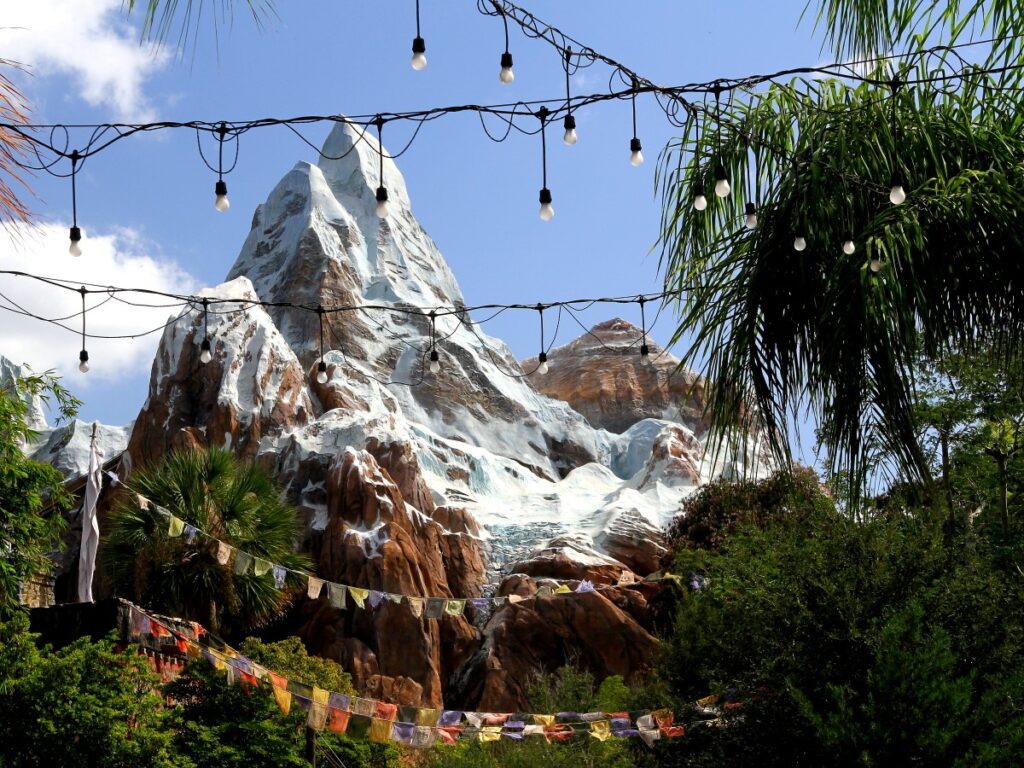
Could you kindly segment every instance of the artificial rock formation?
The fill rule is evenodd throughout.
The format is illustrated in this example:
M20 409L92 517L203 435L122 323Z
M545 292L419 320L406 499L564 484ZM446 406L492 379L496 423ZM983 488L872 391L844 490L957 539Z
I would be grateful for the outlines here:
M679 368L679 360L648 338L649 355L646 361L639 354L642 331L627 321L616 318L601 323L568 345L553 349L548 355L549 373L532 379L538 390L549 396L566 402L587 418L594 427L620 433L646 417L683 423L698 435L706 431L704 383L695 373ZM522 361L524 370L533 370L537 364L536 357Z
M227 445L272 470L305 522L300 547L312 555L318 577L358 587L413 596L477 597L498 585L499 594L528 594L540 579L559 578L613 584L651 573L664 550L660 532L683 496L712 475L700 452L702 395L685 376L669 378L676 364L666 356L644 368L630 345L640 332L619 320L596 327L604 346L578 341L551 353L549 378L508 376L519 367L507 346L457 314L440 319L442 370L434 376L423 370L431 335L428 318L400 310L465 306L458 284L435 245L416 220L401 175L391 159L383 162L392 211L384 220L374 214L379 157L375 140L341 124L326 140L320 164L298 163L258 209L228 282L200 295L243 302L221 306L209 317L214 360L204 365L198 361L204 323L201 309L174 320L164 332L152 368L149 395L133 428L128 449L136 465L156 460L177 447ZM650 603L659 587L644 585L573 596L554 595L503 606L492 614L427 620L413 615L407 602L383 601L374 609L334 608L325 597L299 601L292 618L310 651L342 661L363 694L412 705L518 709L530 676L574 658L600 677L645 670L654 649ZM379 309L325 313L322 352L316 307L368 306ZM256 299L304 306L262 308L244 302ZM321 384L314 374L323 359L329 379Z

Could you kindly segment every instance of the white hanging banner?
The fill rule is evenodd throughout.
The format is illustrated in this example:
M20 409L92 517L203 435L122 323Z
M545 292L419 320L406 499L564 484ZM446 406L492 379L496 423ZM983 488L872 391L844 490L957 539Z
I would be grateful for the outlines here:
M96 447L94 425L90 449L90 453L84 500L82 511L82 528L78 580L78 602L93 602L92 586L99 535L99 530L96 509L102 486L101 460Z

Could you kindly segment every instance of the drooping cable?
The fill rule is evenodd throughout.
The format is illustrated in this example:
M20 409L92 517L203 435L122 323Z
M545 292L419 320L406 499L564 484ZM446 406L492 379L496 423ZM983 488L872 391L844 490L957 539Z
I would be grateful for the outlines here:
M500 68L499 79L502 84L510 84L514 81L515 77L513 69L513 58L509 48L509 39L508 20L503 7L502 8L496 1L494 5L503 22L505 46L500 61L501 70Z
M81 231L77 223L77 191L76 187L77 167L80 157L78 150L73 150L70 156L71 166L72 215L72 224L69 235L70 242L69 249L69 255L76 257L81 256L82 252L80 242L82 238Z
M635 167L642 165L644 161L641 142L637 135L636 99L638 84L635 78L632 80L631 97L632 125L632 137L630 141L630 163Z
M542 187L539 194L540 207L539 212L539 217L544 221L550 221L554 215L554 210L552 204L552 195L547 185L546 164L546 121L549 114L547 107L542 107L537 111L537 116L540 122L540 131L542 146Z
M906 199L905 180L899 160L900 154L900 147L899 126L897 116L898 91L901 84L899 78L894 76L890 84L891 92L891 134L893 138L893 173L890 185L889 200L894 205L901 205Z
M208 326L209 308L209 299L204 297L202 300L203 310L204 335L200 349L200 362L207 365L212 359L212 352Z
M321 384L326 384L328 380L327 366L324 357L324 309L322 305L318 305L316 311L318 316L319 330L319 359L316 378L317 382Z
M415 71L420 71L426 68L427 64L425 41L421 35L420 14L420 0L415 0L416 35L413 41L412 48L413 55L411 61L411 66Z
M215 185L215 199L214 206L217 211L222 212L226 212L230 206L227 187L223 177L223 150L224 144L228 130L226 123L221 122L216 131L218 146L218 179Z
M572 112L572 102L570 86L570 76L572 61L572 48L567 46L564 57L564 61L566 88L566 114L563 125L564 129L563 140L565 144L571 146L576 144L578 139L576 131L576 122L575 117Z
M384 182L384 152L382 140L382 130L385 122L382 116L378 115L375 121L378 137L379 175L379 185L376 191L376 207L375 211L378 218L384 219L388 216L389 210L389 203L388 192Z
M86 373L90 370L89 355L86 346L86 316L87 312L86 305L86 295L88 292L84 285L79 288L80 296L81 294L82 316L81 347L79 358L79 372Z

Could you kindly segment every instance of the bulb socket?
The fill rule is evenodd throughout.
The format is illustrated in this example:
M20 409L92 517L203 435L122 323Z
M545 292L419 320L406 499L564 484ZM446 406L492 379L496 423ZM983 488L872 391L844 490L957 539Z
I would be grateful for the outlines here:
M325 361L321 359L317 367L318 373L327 373L327 366Z
M80 362L84 363L89 361L89 356L88 351L84 349L80 351L79 358Z
M630 152L638 152L642 150L641 140L637 137L633 137L630 142Z
M747 216L756 215L756 208L753 202L747 202L745 208L745 213Z
M723 166L720 163L716 165L715 172L715 179L717 183L717 181L728 180L728 176Z
M225 181L221 179L216 182L215 187L215 195L220 196L226 196L228 193L227 186Z
M73 244L81 241L82 237L80 228L77 226L72 226L70 229L70 240Z
M640 348L640 354L642 358L647 358L649 355L649 348L647 344L643 343Z
M413 54L425 54L426 51L425 40L421 37L418 36L414 38L412 45L412 50Z
M211 344L208 338L204 338L201 343L201 352L211 352Z
M429 360L432 362L438 362L439 358L438 352L433 348L430 353Z
M692 190L694 197L705 196L705 189L703 181L697 181L693 186Z
M538 364L542 364L547 362L547 357L546 352L542 351L541 351L538 356Z
M564 119L564 129L568 131L569 130L573 130L576 128L576 124L575 117L571 114L567 114Z
M388 202L388 194L387 189L383 186L381 186L376 189L376 202Z
M500 64L501 68L506 69L513 67L513 58L510 52L506 51L501 55Z
M539 201L542 205L545 204L551 204L553 199L551 193L549 189L545 187L540 190L539 197Z
M900 172L897 171L892 174L890 186L893 187L906 187L905 179Z

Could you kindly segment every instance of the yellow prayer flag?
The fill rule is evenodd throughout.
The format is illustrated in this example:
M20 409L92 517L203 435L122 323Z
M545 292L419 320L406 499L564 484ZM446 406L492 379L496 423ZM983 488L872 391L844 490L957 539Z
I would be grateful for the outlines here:
M287 715L290 710L292 695L288 690L282 688L272 687L273 695L280 710L283 715Z
M181 536L184 530L185 521L170 513L168 531L168 536L171 538L176 538Z
M365 601L368 597L369 593L369 589L358 588L349 586L348 589L348 593L359 608L364 608Z
M329 703L330 691L313 686L313 693L312 700L316 703L325 705Z
M416 725L433 727L438 724L440 713L438 709L417 709L415 719Z
M535 724L547 726L555 725L555 715L548 715L534 714L533 717Z
M571 593L572 590L565 584L561 584L555 591L555 594L564 594Z
M457 617L462 615L464 611L467 600L461 599L446 600L444 611L449 615Z
M599 720L591 723L591 728L590 735L595 738L601 741L604 741L611 737L610 721L606 720Z
M386 743L390 740L390 736L392 728L392 721L374 718L371 724L369 738L370 741L380 743Z
M482 742L488 742L499 741L501 734L502 726L485 726L480 730L479 739Z
M255 557L254 572L256 576L263 576L271 570L273 564L269 561L257 557L256 559Z

